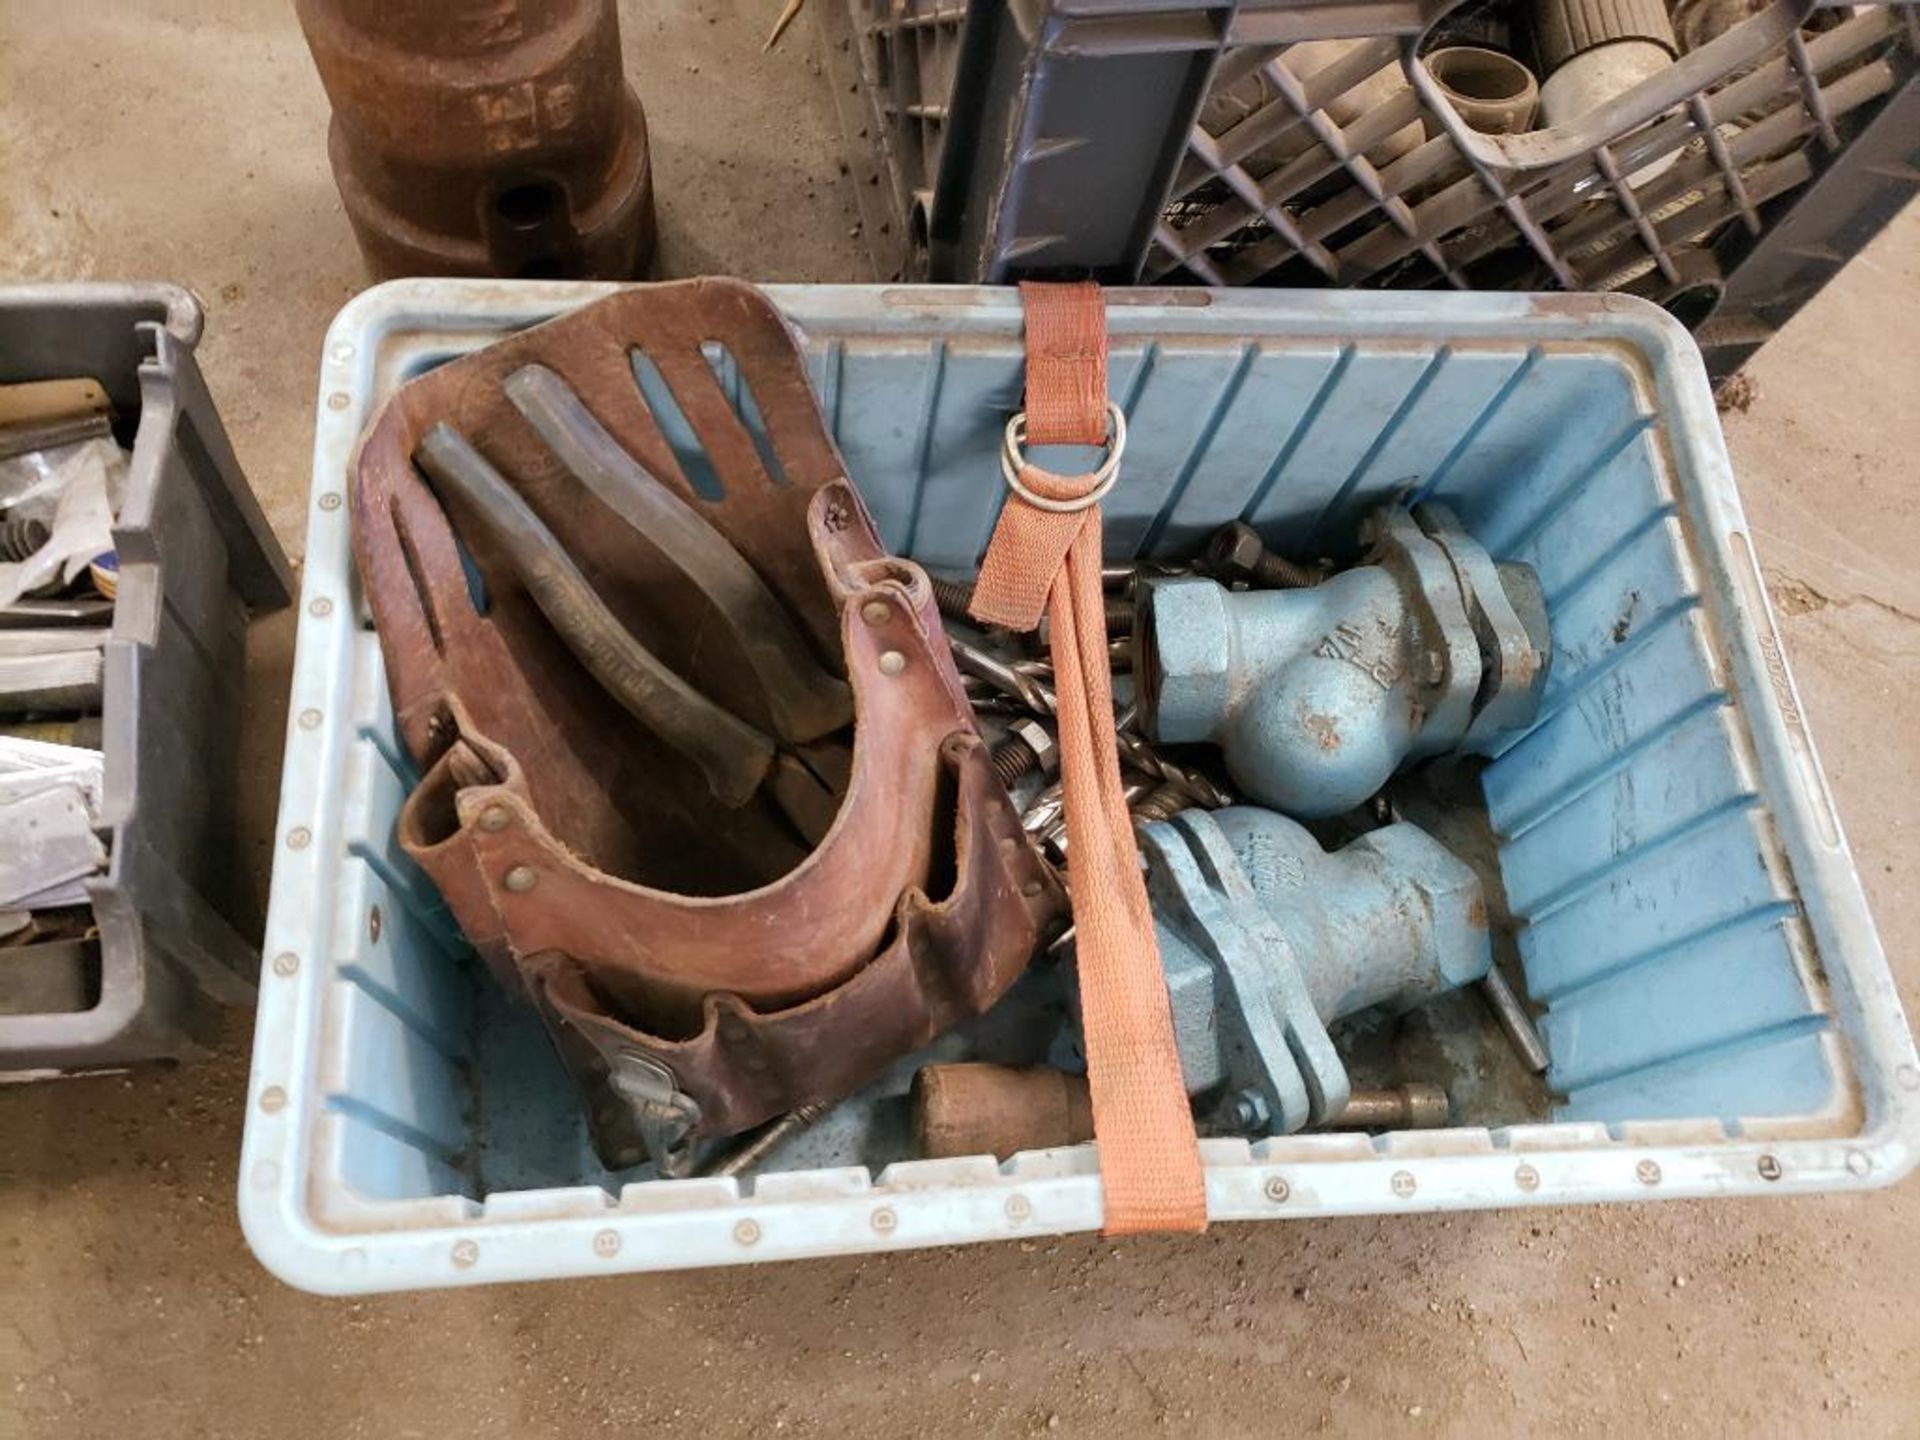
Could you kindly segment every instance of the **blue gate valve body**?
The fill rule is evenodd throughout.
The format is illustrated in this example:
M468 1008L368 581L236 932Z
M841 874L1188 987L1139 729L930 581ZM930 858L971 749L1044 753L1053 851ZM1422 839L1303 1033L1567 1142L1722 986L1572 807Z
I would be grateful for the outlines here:
M1161 743L1217 742L1229 773L1247 797L1300 818L1328 817L1361 805L1407 762L1453 751L1477 751L1533 722L1550 659L1547 623L1537 575L1523 563L1496 563L1443 506L1428 503L1410 513L1389 508L1369 517L1361 538L1372 547L1365 562L1308 589L1234 592L1207 578L1160 579L1143 588L1134 634L1134 671L1147 733Z
M1483 978L1493 959L1484 897L1475 871L1419 828L1405 822L1384 826L1329 854L1302 825L1269 810L1237 805L1213 812L1192 809L1141 828L1141 843L1184 1079L1203 1116L1236 1133L1290 1133L1325 1122L1345 1108L1352 1086L1327 1029L1332 1021L1376 1006L1401 1011Z

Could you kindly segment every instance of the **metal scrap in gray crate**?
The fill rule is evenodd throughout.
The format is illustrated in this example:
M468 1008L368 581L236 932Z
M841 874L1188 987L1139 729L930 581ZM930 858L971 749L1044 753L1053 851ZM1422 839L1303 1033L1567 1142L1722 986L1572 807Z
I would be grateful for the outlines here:
M116 438L133 452L114 536L120 567L113 625L105 650L103 821L110 831L109 870L87 886L99 931L98 970L64 986L90 998L85 1008L31 1014L0 1002L0 1071L83 1068L194 1055L214 1040L221 1006L253 1001L259 954L225 911L235 857L230 843L248 618L290 602L291 571L242 475L192 353L201 333L201 308L187 290L164 284L89 283L0 286L0 384L85 376L101 383L114 408ZM70 960L85 965L83 947L71 947Z
M1500 750L1482 776L1519 953L1552 1056L1550 1111L1471 1083L1476 1055L1457 1071L1455 1129L1202 1141L1214 1220L1856 1188L1891 1181L1912 1166L1920 1123L1920 1067L1784 662L1697 351L1670 316L1628 298L1144 290L1109 294L1112 392L1128 409L1131 444L1105 529L1115 557L1190 549L1236 514L1275 538L1337 537L1391 496L1444 501L1491 554L1538 568L1555 648L1538 724ZM365 1291L766 1260L1094 1229L1102 1213L1091 1148L916 1161L901 1135L859 1144L829 1119L752 1175L661 1181L596 1163L573 1092L532 1016L507 1008L391 835L412 772L395 740L377 639L364 625L341 496L359 430L407 375L598 295L607 287L410 280L371 290L341 312L325 344L293 710L322 720L289 729L280 813L275 872L240 1179L240 1212L252 1248L280 1276L317 1291ZM1022 384L1021 308L1012 290L771 286L804 341L824 410L889 547L946 571L976 563L1004 493L995 457ZM715 372L749 410L721 356Z

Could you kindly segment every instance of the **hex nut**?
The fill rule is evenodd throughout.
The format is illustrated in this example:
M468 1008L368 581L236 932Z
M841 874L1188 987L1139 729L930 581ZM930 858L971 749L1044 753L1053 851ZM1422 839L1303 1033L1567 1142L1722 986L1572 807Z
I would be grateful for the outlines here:
M1239 1128L1255 1134L1265 1134L1271 1120L1271 1113L1264 1096L1254 1089L1246 1089L1236 1096L1233 1102L1233 1119Z
M1035 718L1023 717L1008 724L1008 734L1024 742L1038 759L1040 773L1049 780L1058 774L1060 765L1059 745L1056 736Z
M1164 743L1192 743L1211 739L1228 715L1233 675L1233 629L1226 604L1230 593L1212 579L1191 578L1154 582L1146 603L1147 635L1135 634L1136 686L1142 698L1142 715L1152 739Z

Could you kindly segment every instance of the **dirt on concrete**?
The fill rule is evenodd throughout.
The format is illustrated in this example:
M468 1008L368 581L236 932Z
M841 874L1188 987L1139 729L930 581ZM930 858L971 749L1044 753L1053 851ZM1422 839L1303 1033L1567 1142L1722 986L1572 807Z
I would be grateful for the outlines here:
M659 1434L1114 1434L1775 1435L1920 1434L1920 1184L1854 1197L1225 1226L1197 1239L1066 1239L787 1266L352 1300L310 1298L270 1279L244 1247L233 1199L251 1027L237 1015L216 1058L191 1068L0 1089L0 1437L399 1437ZM194 286L209 308L202 364L270 521L298 555L321 336L332 313L365 282L324 161L325 104L289 12L280 0L132 0L112 6L15 0L0 10L0 268L14 278L171 278ZM1920 411L1920 211L1909 211L1758 358L1749 404L1723 417L1812 725L1905 998L1920 998L1919 734L1910 699L1920 685ZM802 21L771 56L759 53L775 0L622 6L627 65L653 123L664 274L728 271L763 279L873 279L857 230L864 155L846 156L814 26ZM276 620L254 637L243 880L263 898L292 626Z

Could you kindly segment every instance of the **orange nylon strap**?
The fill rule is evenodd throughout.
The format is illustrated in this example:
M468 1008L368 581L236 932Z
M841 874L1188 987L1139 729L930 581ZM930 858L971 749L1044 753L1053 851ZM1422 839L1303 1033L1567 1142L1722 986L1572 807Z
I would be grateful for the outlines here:
M971 607L981 622L1031 631L1045 606L1050 617L1081 1008L1108 1236L1159 1230L1199 1231L1207 1224L1205 1187L1139 855L1120 780L1101 580L1101 513L1096 503L1068 511L1047 510L1015 493L1008 497L984 560ZM1025 284L1027 437L1031 444L1108 443L1105 310L1097 284ZM1096 475L1060 476L1021 462L1017 478L1029 494L1054 503L1084 500L1096 489Z

